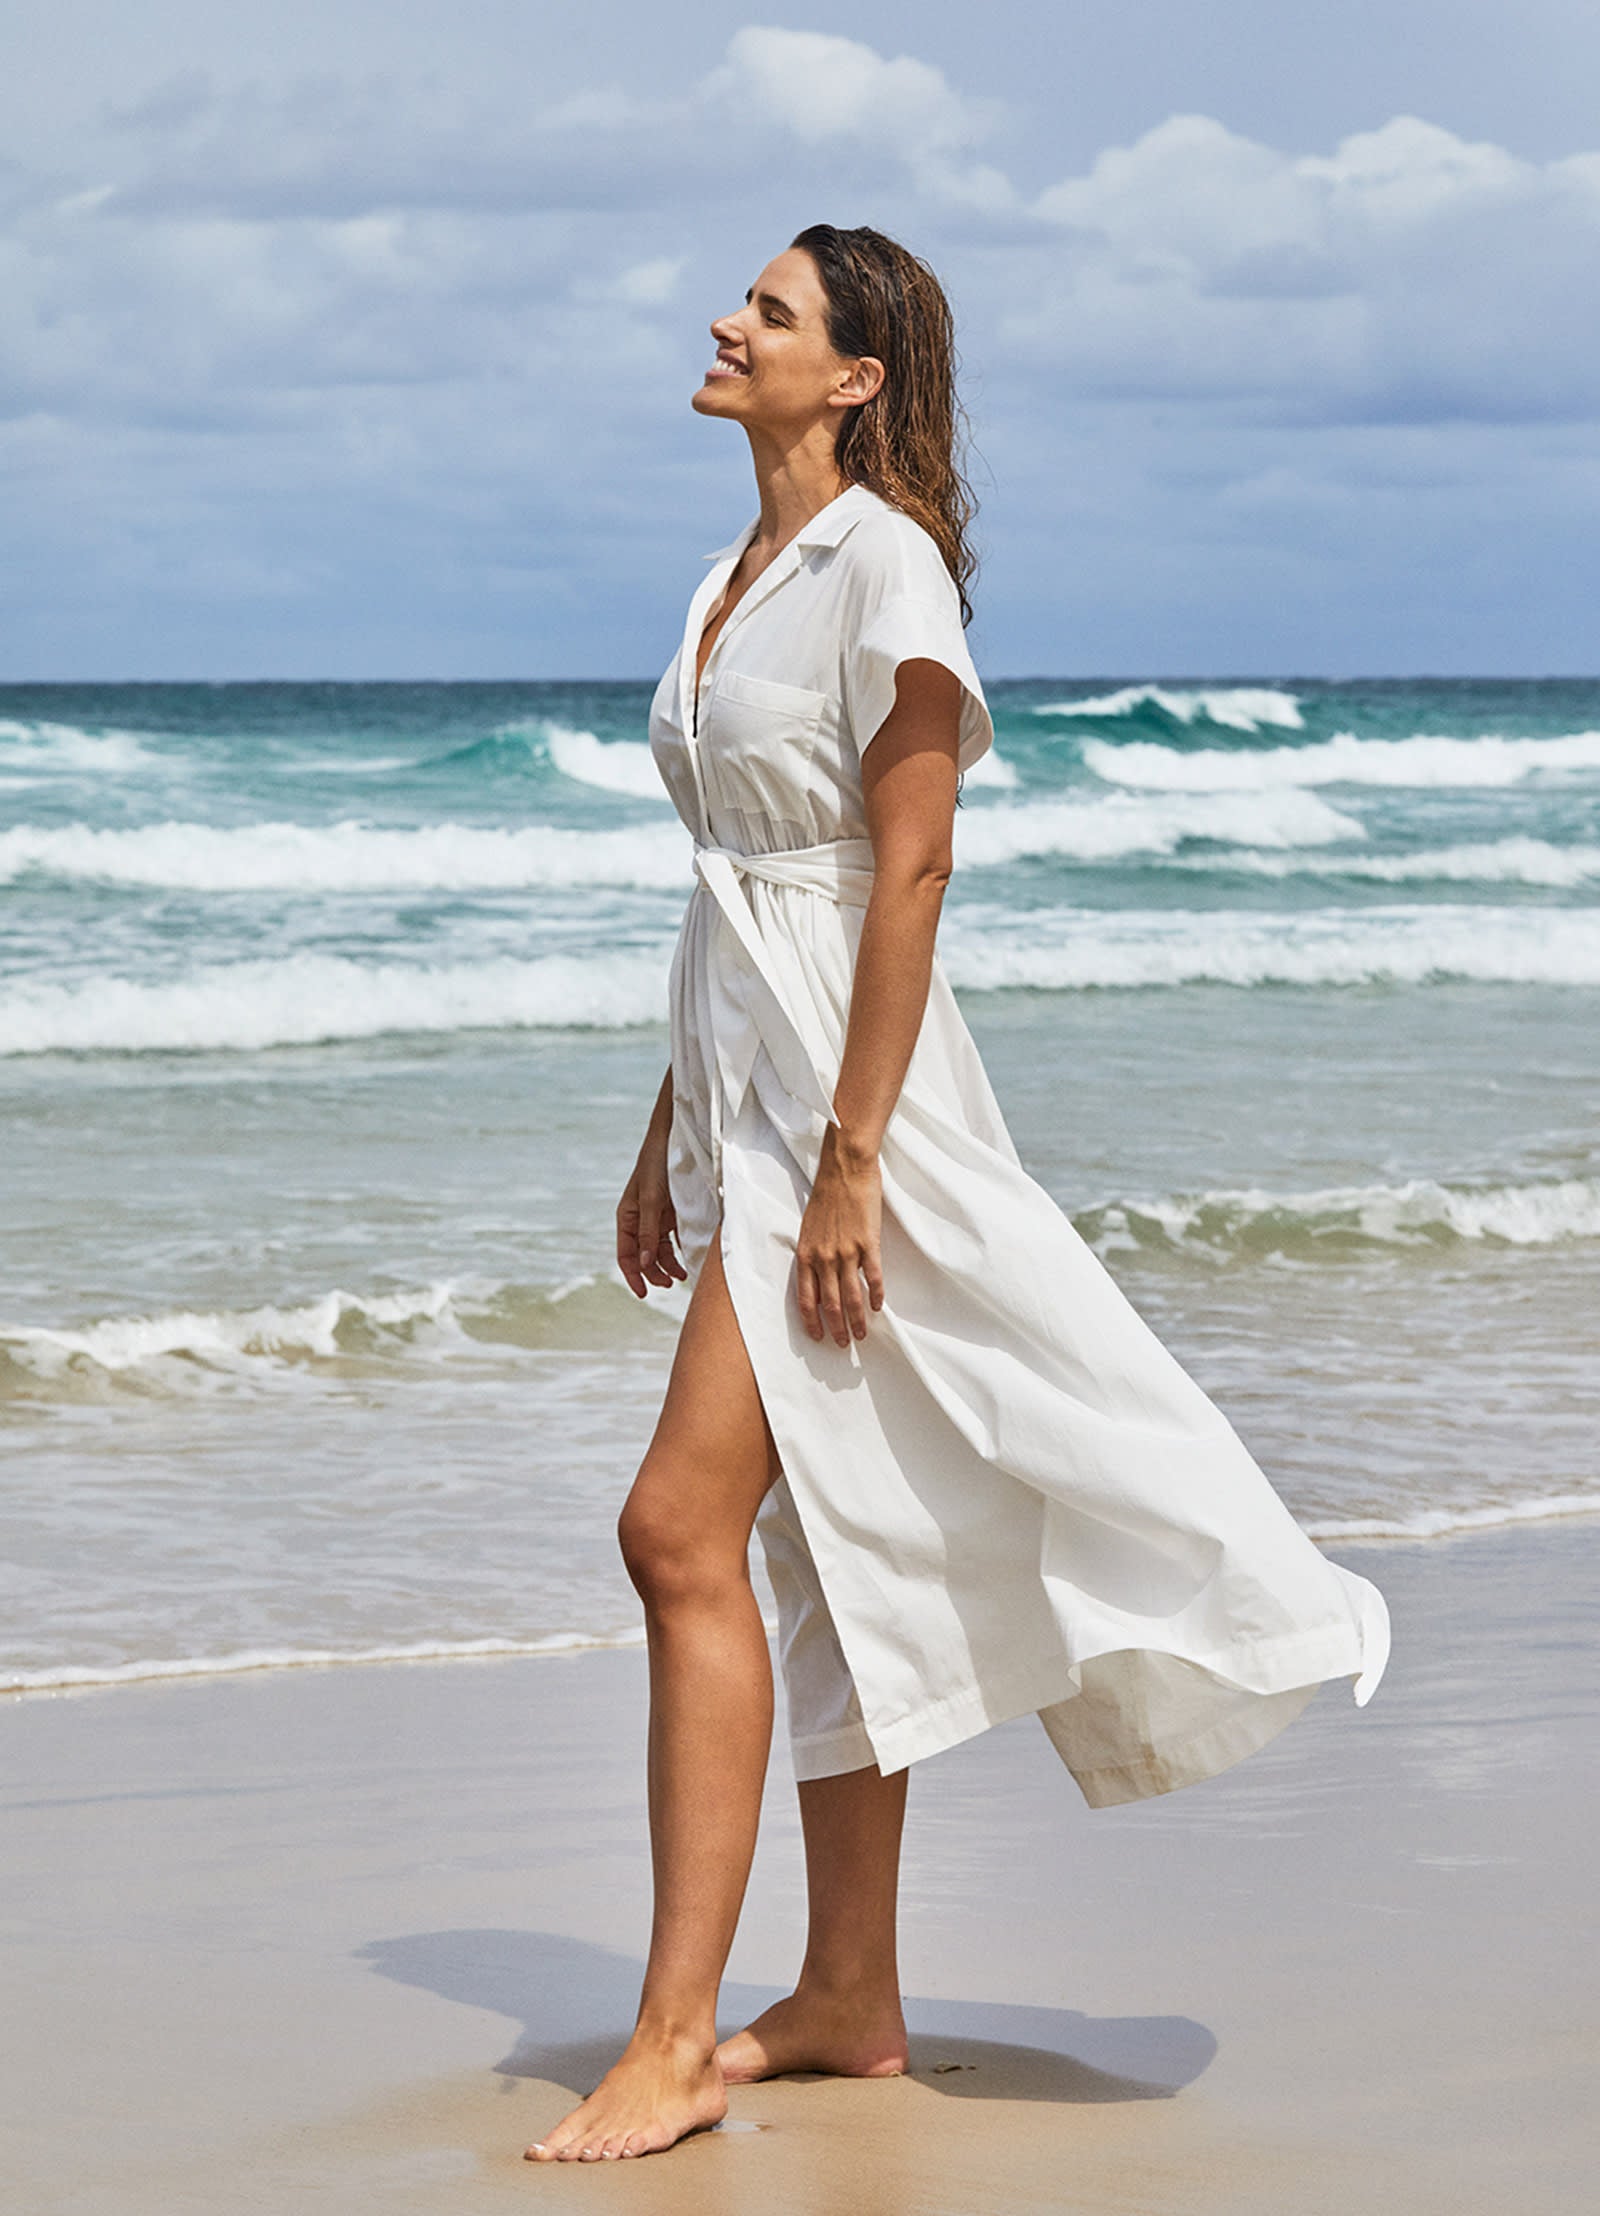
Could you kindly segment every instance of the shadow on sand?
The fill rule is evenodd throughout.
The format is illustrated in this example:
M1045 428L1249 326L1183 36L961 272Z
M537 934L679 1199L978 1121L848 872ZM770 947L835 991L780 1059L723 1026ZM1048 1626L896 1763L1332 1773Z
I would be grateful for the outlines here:
M1094 2018L1069 2009L908 1998L911 2076L952 2097L1100 2104L1168 2098L1202 2074L1218 2044L1206 2028L1184 2017ZM432 1932L372 1941L357 1951L360 1959L395 1981L521 2022L522 2029L510 2053L495 2067L507 2085L531 2077L587 2093L620 2052L632 2023L643 1967L637 1959L584 1941L547 1934L493 1929ZM723 1985L721 2023L725 2035L781 1997L781 1990L729 1983Z

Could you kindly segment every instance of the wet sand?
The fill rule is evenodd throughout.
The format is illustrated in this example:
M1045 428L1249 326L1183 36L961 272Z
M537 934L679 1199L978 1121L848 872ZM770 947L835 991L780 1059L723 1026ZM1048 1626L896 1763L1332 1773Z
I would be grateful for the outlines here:
M610 2061L630 2023L650 1912L642 1797L645 1663L638 1652L276 1674L16 1699L0 1707L6 2008L0 2013L1 2207L30 2216L186 2216L187 2211L468 2216L506 2209L636 2209L671 2216L1002 2216L1033 2210L1219 2216L1587 2210L1600 2153L1591 2088L1600 2058L1593 1880L1600 1520L1337 1554L1386 1591L1396 1627L1390 1676L1365 1712L1332 1686L1282 1739L1223 1778L1138 1807L1088 1812L1031 1719L925 1764L913 1776L904 1888L903 1972L913 2033L911 2075L868 2085L805 2078L734 2090L729 2126L648 2161L573 2170L519 2159ZM729 2030L787 1986L804 1928L798 1832L780 1738L753 1887L723 2000Z

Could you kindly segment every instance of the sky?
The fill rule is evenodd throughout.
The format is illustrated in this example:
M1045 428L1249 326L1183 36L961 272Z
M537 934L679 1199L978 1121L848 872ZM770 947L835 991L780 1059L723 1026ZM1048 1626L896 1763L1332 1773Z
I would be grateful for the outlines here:
M1600 9L1584 0L1016 0L869 0L767 16L740 5L591 0L584 10L488 0L10 0L0 126L0 680L653 677L671 655L703 553L728 541L755 507L744 435L688 408L712 349L706 327L806 222L874 223L932 260L956 306L980 514L975 654L988 676L1586 674L1600 671L1595 613L1600 504Z

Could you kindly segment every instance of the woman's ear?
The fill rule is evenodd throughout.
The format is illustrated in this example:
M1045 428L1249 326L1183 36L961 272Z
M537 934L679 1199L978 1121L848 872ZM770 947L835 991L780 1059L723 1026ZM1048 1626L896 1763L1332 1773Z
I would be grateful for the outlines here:
M829 404L840 407L859 406L873 398L884 385L886 374L885 365L879 358L867 356L856 360L829 399Z

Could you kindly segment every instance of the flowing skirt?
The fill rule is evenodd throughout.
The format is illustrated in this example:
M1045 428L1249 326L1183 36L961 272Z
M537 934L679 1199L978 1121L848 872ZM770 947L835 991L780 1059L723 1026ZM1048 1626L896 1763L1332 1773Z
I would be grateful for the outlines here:
M725 1277L784 1471L757 1520L774 1589L796 1775L810 1779L876 1764L885 1774L1032 1710L1093 1807L1157 1795L1218 1772L1276 1735L1327 1680L1352 1677L1358 1704L1371 1697L1388 1656L1388 1612L1375 1586L1329 1561L1300 1529L1224 1416L1151 1331L1054 1201L1021 1165L966 1023L937 960L917 1047L882 1145L884 1305L848 1349L805 1335L794 1296L794 1252L837 1076L867 885L863 841L758 857L697 848L700 882L683 921L670 984L674 1110L668 1172L686 1266L695 1277L720 1223Z

